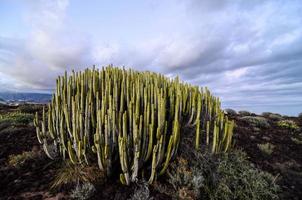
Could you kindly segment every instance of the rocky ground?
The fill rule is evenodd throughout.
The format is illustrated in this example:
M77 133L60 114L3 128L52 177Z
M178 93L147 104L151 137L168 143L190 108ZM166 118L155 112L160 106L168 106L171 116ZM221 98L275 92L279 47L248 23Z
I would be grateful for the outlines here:
M280 186L281 190L279 195L281 199L297 199L302 198L302 149L301 130L302 122L297 118L292 118L266 114L264 118L260 118L261 123L253 118L260 116L247 113L237 114L233 113L228 116L233 118L236 122L234 137L234 148L238 148L247 153L249 161L257 168L269 172L276 177L276 181ZM45 156L38 143L36 138L35 129L31 122L27 123L14 123L2 121L0 124L0 199L70 199L68 186L60 189L49 189L61 165L60 161L52 161ZM137 188L137 186L126 187L121 185L117 179L114 181L108 181L104 184L99 185L95 195L94 199L127 199L131 197ZM162 192L155 186L151 186L150 193L154 199L173 199L167 191L169 190L173 193L172 187L167 185L165 188L166 192ZM28 109L23 106L22 108L5 106L0 106L0 114L2 114L19 111L31 113L37 110L42 110L38 106ZM296 130L288 128L283 128L278 125L278 121L286 119L292 120L301 128ZM16 154L30 157L22 162L16 158ZM269 147L262 149L260 144L268 144ZM163 182L165 185L165 180L158 180Z

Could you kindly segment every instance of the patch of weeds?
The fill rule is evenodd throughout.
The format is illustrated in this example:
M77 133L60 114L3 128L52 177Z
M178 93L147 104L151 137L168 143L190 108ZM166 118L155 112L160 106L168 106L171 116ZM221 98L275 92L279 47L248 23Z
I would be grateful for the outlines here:
M14 124L25 124L25 125L33 121L33 114L18 112L11 112L13 113L0 114L0 124L5 123Z
M180 198L180 194L182 194L184 190L187 197L183 199L199 199L222 200L247 200L278 199L279 188L276 184L273 176L266 172L261 171L252 166L246 158L246 154L241 151L236 150L236 151L214 155L210 153L204 153L196 152L190 159L190 164L188 165L182 161L177 161L172 164L168 172L168 181L175 187L178 192L178 198ZM192 197L192 191L194 195Z
M242 116L250 116L251 114L251 112L247 111L238 111L238 114Z
M36 152L31 151L28 151L24 152L22 154L12 155L9 156L8 163L9 166L17 168L21 168L25 163L31 160L37 159L36 158L40 155Z
M252 125L253 126L261 128L269 128L270 126L270 125L267 120L266 118L257 116L243 116L245 117L241 117L241 121L242 120Z
M77 164L78 165L73 164L69 161L64 161L64 162L61 167L61 168L58 169L53 182L51 188L55 189L56 188L60 188L64 186L70 186L85 183L97 183L105 181L105 177L103 173L98 167L94 166L88 166Z
M266 143L264 144L257 144L258 147L260 151L266 155L268 155L268 156L272 154L275 147L276 146L270 143Z
M92 199L96 191L96 189L94 185L88 182L89 183L78 184L71 192L70 196L72 199L79 200L85 200Z
M138 184L133 194L129 200L153 200L154 198L149 195L151 195L150 192L148 185L148 183L144 181L139 183Z
M278 124L278 127L284 128L289 130L290 131L295 131L299 130L299 127L294 121L290 120L280 120L282 121L278 121L277 126Z

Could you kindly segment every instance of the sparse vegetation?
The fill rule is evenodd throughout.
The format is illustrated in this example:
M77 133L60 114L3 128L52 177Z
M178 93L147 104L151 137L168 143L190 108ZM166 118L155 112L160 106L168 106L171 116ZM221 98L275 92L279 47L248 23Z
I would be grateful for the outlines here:
M268 156L272 154L275 147L276 146L270 143L266 143L264 144L259 144L257 145L260 151L264 153L264 154Z
M190 165L187 164L188 161L179 160L171 166L171 171L169 171L169 182L181 193L185 190L187 195L187 199L195 199L236 200L247 200L278 199L278 195L279 188L276 184L273 176L265 172L260 171L250 165L246 158L246 155L240 151L234 151L227 154L214 155L209 153L204 154L200 153L195 154L194 158L190 158Z
M270 126L270 124L269 124L267 119L263 117L257 116L243 116L245 117L241 117L241 121L242 120L248 123L249 123L254 126L256 127L263 128L269 128Z

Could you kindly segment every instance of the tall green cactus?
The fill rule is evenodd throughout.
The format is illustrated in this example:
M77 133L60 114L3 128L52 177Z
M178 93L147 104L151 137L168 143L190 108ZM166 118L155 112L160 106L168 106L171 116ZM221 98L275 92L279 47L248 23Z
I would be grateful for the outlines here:
M227 151L231 145L234 122L226 117L220 107L220 100L212 96L207 88L201 88L180 82L178 78L170 79L156 73L127 70L109 66L101 69L87 69L83 72L73 72L69 77L66 73L57 79L57 86L51 102L48 106L48 113L43 109L42 120L39 120L37 113L34 122L38 138L48 156L53 157L48 151L48 145L52 143L63 159L70 159L73 164L89 164L97 160L99 168L109 176L113 173L111 168L120 166L121 172L120 176L121 182L128 185L137 180L143 172L145 178L147 175L150 184L160 175L164 174L170 161L176 156L182 134L186 134L183 130L189 127L195 129L195 148L209 148L212 152Z

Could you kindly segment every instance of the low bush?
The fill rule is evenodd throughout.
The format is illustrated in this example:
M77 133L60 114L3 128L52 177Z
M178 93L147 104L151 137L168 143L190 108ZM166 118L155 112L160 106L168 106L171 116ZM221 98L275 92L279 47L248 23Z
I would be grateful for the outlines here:
M36 152L31 151L27 151L25 152L24 152L20 154L14 155L10 155L8 161L8 165L12 167L19 168L21 168L25 163L38 157L38 153Z
M93 184L89 183L84 183L76 186L75 189L72 190L70 196L72 199L79 200L87 200L92 198L96 191L95 186Z
M260 151L266 155L270 155L272 154L275 147L273 144L269 143L264 143L266 144L257 144L258 147Z
M4 123L17 124L27 124L33 121L34 116L33 115L33 114L24 113L20 112L11 112L13 113L0 114L0 124Z
M225 109L225 112L229 115L233 116L237 115L237 112L235 110L228 108L229 109Z
M277 120L275 121L279 120L282 120L283 118L280 114L268 112L263 112L261 115L264 117L268 118L272 120Z
M273 114L270 112L263 112L261 115L264 117L269 117L269 115Z
M249 116L252 114L248 111L238 111L238 114L242 116Z
M295 131L299 130L299 127L294 121L290 120L280 120L282 121L278 121L277 125L282 128L285 128L291 131Z
M245 117L241 117L241 121L242 120L254 126L261 128L269 128L270 126L270 124L269 124L267 119L263 117L255 116L243 116Z
M189 163L180 159L173 163L168 173L168 180L178 192L178 197L185 189L187 197L184 199L195 199L230 200L247 200L278 199L279 186L275 182L275 178L267 172L264 172L252 167L246 157L246 154L240 151L235 151L225 154L214 155L209 153L202 154L198 152L191 158Z

